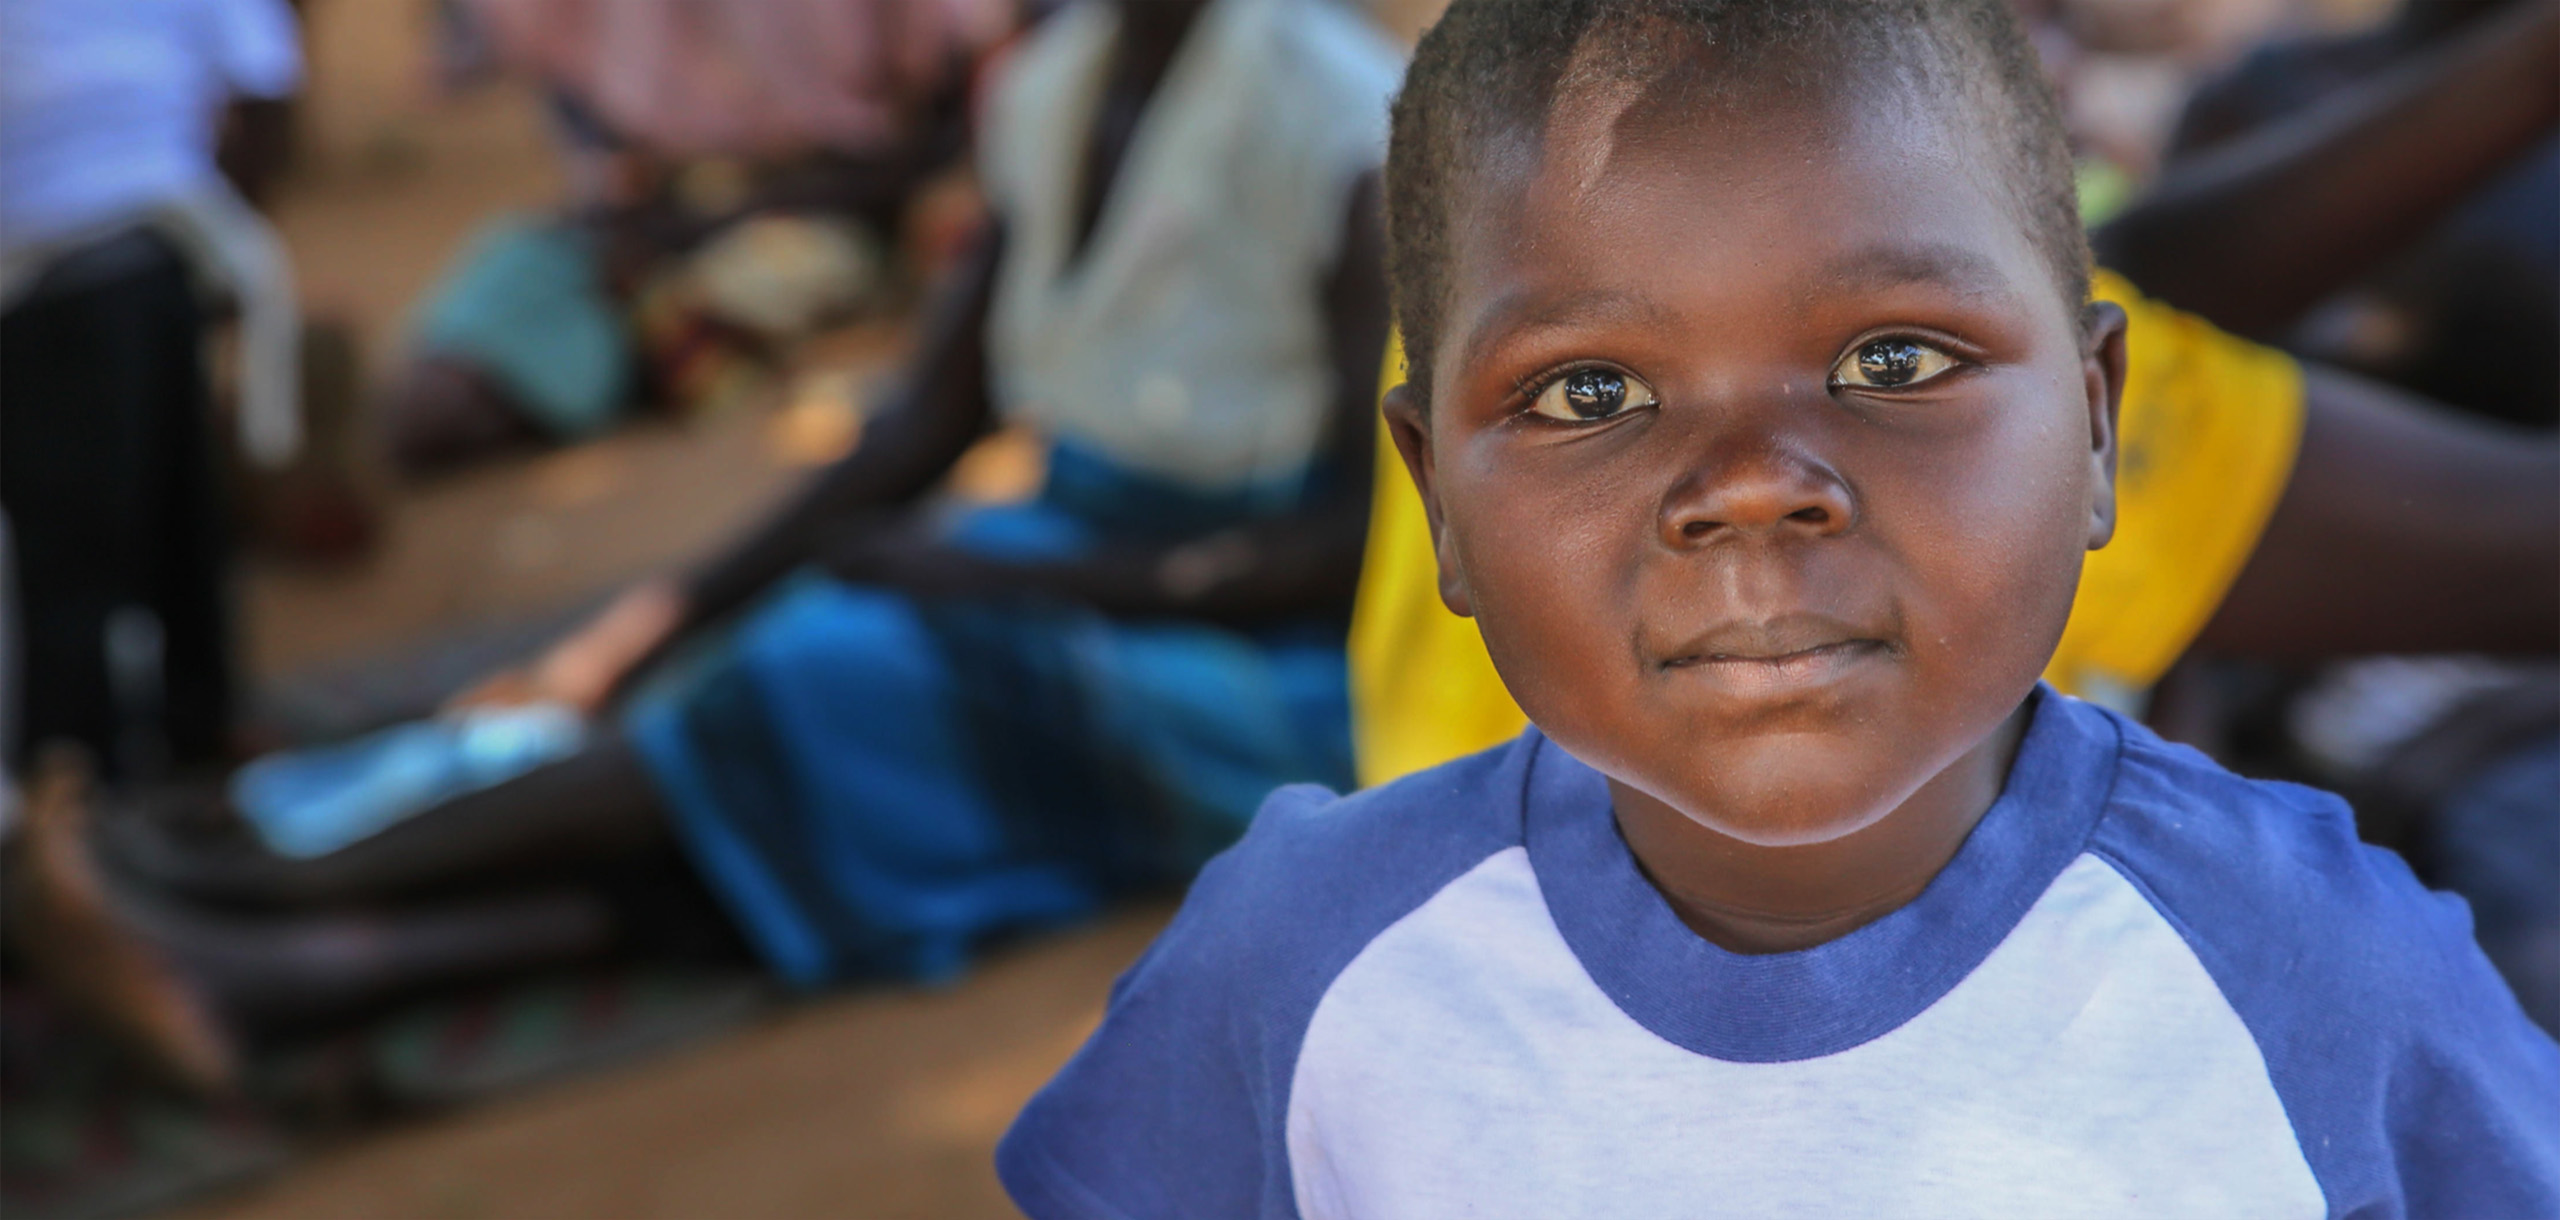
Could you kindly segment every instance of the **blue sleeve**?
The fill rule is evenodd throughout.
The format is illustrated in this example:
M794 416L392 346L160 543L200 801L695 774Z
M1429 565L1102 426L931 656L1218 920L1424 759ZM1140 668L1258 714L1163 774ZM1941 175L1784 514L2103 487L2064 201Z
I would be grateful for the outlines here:
M2397 1207L2372 1208L2373 1216L2560 1216L2560 1048L2529 1019L2477 945L2465 903L2451 895L2417 893L2408 913L2434 968L2417 971L2418 1002L2383 1097ZM2395 856L2387 858L2408 892L2419 888Z
M2475 943L2462 900L2426 891L2397 856L2358 842L2351 812L2335 797L2298 787L2242 780L2134 729L2111 808L2091 846L2119 863L2186 939L2253 1036L2333 1218L2560 1216L2560 1050L2526 1015Z
M996 1166L1005 1187L1026 1214L1039 1219L1286 1215L1273 1207L1272 1186L1287 1187L1287 1166L1270 1161L1286 1077L1275 1073L1252 1018L1270 996L1235 958L1240 949L1225 913L1235 905L1236 873L1254 871L1238 859L1244 844L1204 868L1172 924L1114 985L1103 1023L1060 1073L1027 1105L999 1146Z
M1114 987L1103 1022L1086 1044L1026 1107L998 1148L996 1169L1017 1205L1034 1218L1295 1217L1297 1213L1284 1129L1298 1052L1313 1012L1332 982L1373 937L1486 857L1518 841L1521 791L1535 734L1519 742L1341 800L1316 787L1283 788L1266 803L1245 839L1203 870L1171 925Z

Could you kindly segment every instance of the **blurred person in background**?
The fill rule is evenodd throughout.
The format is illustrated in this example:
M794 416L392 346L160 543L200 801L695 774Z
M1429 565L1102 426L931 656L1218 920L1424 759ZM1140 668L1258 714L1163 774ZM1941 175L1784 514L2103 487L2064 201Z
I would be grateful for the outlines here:
M2098 261L2166 302L2240 335L2271 336L2395 258L2421 255L2430 230L2467 211L2475 194L2560 142L2560 1L2513 3L2425 57L2206 156L2171 163L2147 194L2091 233ZM2343 372L2313 353L2306 367L2309 405L2281 510L2203 643L2215 652L2294 659L2377 652L2547 653L2560 646L2559 559L2548 550L2560 491L2546 472L2556 453L2549 430L2491 426L2441 408L2457 405L2414 385L2415 397ZM2560 329L2546 321L2537 340L2478 357L2485 375L2535 376L2529 369L2560 359ZM2540 268L2541 255L2522 242L2497 260L2509 283L2532 278L2545 298L2560 297L2560 260ZM2411 11L2481 7L2419 3ZM2560 241L2558 211L2543 246Z
M228 608L229 558L205 356L209 300L224 293L242 310L240 419L248 455L273 464L298 445L297 322L290 272L278 240L223 179L215 158L230 101L283 98L299 86L301 67L294 16L281 0L180 0L148 5L12 0L0 7L0 417L0 501L13 525L24 616L24 689L8 759L23 765L32 743L58 738L79 743L124 774L221 761L227 751L234 683Z
M579 440L608 427L636 402L702 410L742 383L753 351L803 335L872 297L886 274L884 244L916 189L964 150L966 88L978 58L1011 28L1011 5L988 0L445 0L445 75L457 81L501 72L531 79L546 97L568 173L571 197L558 214L493 222L457 257L417 310L408 357L393 371L378 406L394 460L411 473L445 469L530 440Z
M2226 67L2293 11L2321 0L2013 0L2061 102L2075 162L2075 175L2083 219L2095 225L2111 216L2157 173L2180 108L2200 77Z
M2560 423L2560 92L2552 62L2560 53L2551 0L2420 0L2364 34L2274 43L2205 85L2184 109L2162 180L2138 215L2108 227L2100 257L2166 299L2234 330L2380 379L2485 417L2545 429ZM2315 160L2296 153L2312 143L2336 150ZM2291 172L2269 172L2269 163L2290 161Z
M230 1079L235 1033L345 1011L409 986L596 953L654 913L614 909L582 881L596 870L682 851L765 962L791 983L950 975L989 934L1077 919L1132 888L1175 884L1237 836L1270 788L1299 780L1347 786L1352 778L1343 643L1367 517L1374 376L1387 329L1377 175L1401 55L1357 9L1327 0L1130 0L1073 5L1046 22L1009 63L989 102L979 154L994 218L928 317L909 393L769 522L683 576L644 584L539 661L468 696L465 720L532 708L591 719L553 761L425 808L359 813L355 835L295 835L297 809L254 809L210 832L171 818L91 818L75 781L41 782L29 793L30 862L12 888L92 951L49 967L55 979L200 1084ZM957 510L931 494L963 450L997 420L1033 427L1052 441L1043 490L1030 504ZM365 805L362 780L336 786L337 808Z

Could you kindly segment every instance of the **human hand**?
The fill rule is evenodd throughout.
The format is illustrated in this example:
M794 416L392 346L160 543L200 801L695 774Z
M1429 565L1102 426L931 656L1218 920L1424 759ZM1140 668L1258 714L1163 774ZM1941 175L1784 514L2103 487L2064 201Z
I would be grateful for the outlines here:
M671 582L651 580L621 595L602 614L554 645L532 664L497 673L447 702L447 710L553 702L568 706L587 716L597 713L632 669L667 639L684 617L684 597Z

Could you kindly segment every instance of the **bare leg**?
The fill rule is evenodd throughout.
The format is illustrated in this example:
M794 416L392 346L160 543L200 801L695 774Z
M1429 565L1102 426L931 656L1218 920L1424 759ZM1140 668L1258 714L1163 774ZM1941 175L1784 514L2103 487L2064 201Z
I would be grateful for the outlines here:
M593 958L613 946L616 937L612 912L597 895L571 889L396 911L270 916L229 916L115 895L122 924L151 945L234 1029L254 1031L304 1027L337 1020L430 987Z
M126 934L105 896L103 879L87 853L85 827L89 764L78 752L56 745L40 756L24 808L26 816L8 857L7 932L10 943L67 1002L88 1011L148 1051L154 1062L176 1081L207 1092L228 1091L236 1082L237 1062L233 1047L214 1011L151 946Z
M237 1040L241 1034L331 1021L429 986L593 957L613 945L614 914L598 894L564 890L392 913L357 912L258 918L209 914L177 901L133 894L91 857L85 787L78 762L49 761L9 866L10 936L43 978L65 997L135 1042L180 1081L207 1091L225 1091L237 1083Z

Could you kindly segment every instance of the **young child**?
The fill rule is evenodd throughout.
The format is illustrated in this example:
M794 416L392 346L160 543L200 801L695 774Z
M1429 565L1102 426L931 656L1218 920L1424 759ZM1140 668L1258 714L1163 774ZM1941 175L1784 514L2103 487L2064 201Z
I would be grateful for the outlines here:
M2053 103L2000 0L1460 0L1423 42L1396 110L1388 175L1392 278L1413 378L1387 409L1435 533L1444 600L1477 621L1498 671L1535 726L1510 745L1347 798L1287 789L1199 880L1174 925L1119 984L1099 1032L1020 1117L998 1156L1008 1189L1033 1216L2516 1216L2560 1214L2560 1051L2529 1025L2472 944L2460 904L2425 894L2396 859L2359 846L2343 805L2306 789L2244 781L2120 718L2037 686L2064 623L2083 553L2108 541L2124 316L2095 303Z

